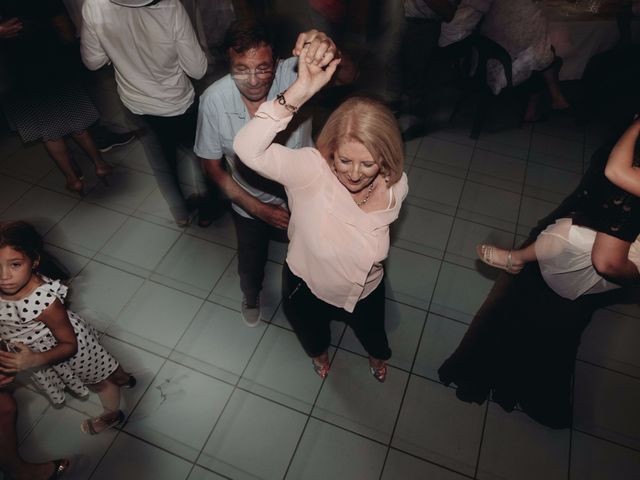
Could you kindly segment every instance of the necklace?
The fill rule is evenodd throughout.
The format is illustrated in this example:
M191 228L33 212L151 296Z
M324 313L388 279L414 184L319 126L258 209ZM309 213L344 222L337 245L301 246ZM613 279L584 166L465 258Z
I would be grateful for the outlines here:
M365 196L362 200L358 201L355 202L358 207L365 205L368 201L374 188L374 183L376 182L371 182Z

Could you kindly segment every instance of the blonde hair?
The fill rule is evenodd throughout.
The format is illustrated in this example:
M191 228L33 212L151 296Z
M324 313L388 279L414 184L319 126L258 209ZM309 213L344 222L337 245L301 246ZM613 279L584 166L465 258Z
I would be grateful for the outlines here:
M316 146L326 160L331 164L335 152L341 144L353 141L360 143L366 148L380 167L380 171L382 175L389 178L389 185L396 183L401 177L403 172L404 152L404 146L396 119L393 114L385 105L378 101L367 97L352 97L344 102L332 113L322 129L316 141Z

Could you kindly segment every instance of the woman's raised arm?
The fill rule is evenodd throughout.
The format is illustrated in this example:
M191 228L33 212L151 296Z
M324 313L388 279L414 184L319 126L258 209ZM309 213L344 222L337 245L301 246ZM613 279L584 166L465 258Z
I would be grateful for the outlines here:
M640 169L633 165L634 153L636 143L640 134L640 118L636 118L616 143L611 152L605 168L605 176L613 183L620 188L636 196L640 196Z

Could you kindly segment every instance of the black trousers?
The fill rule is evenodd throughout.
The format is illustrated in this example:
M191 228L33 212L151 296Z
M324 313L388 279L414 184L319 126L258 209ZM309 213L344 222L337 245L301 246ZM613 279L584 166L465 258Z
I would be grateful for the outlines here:
M143 146L161 192L176 218L185 218L188 214L185 196L180 183L178 173L178 147L184 147L188 149L193 149L197 120L197 101L184 113L176 116L166 117L151 115L136 115L140 122L150 130L142 139Z
M282 287L284 312L295 333L307 354L311 357L316 357L327 351L330 345L330 321L339 320L344 322L351 327L361 344L371 357L382 360L390 359L392 353L389 347L384 323L385 317L385 292L384 281L372 292L365 298L359 301L352 313L329 304L317 298L310 290L304 280L293 274L285 261L283 268Z
M238 270L242 294L250 301L253 301L262 289L265 267L268 256L268 249L270 240L287 242L286 231L274 227L261 220L244 217L232 210L232 214L236 230L238 253Z

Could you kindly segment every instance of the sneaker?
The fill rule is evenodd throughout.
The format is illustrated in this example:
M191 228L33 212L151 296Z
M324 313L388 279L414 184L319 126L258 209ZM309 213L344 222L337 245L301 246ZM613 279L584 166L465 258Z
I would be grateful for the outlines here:
M109 151L116 147L125 145L129 143L136 138L133 132L118 133L106 129L102 132L103 134L98 138L96 138L96 143L100 152L104 153Z
M260 300L259 295L256 299L252 304L248 303L246 297L243 296L241 311L242 317L245 324L250 327L255 327L259 325L261 316L260 305Z

